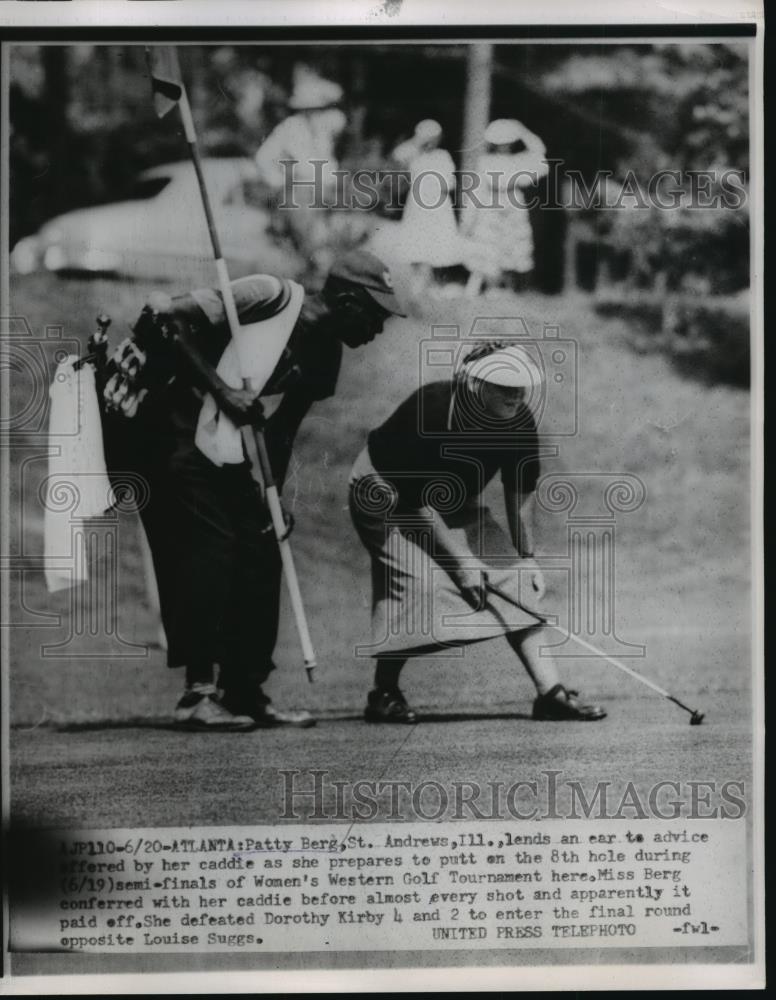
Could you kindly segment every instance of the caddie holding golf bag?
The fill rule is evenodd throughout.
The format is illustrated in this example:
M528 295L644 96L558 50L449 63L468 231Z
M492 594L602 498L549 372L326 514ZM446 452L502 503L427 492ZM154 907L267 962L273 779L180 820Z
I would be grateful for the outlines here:
M231 282L241 328L254 331L249 345L242 344L239 364L230 337L220 290L198 289L172 298L157 294L151 297L133 327L133 335L100 370L106 459L109 471L132 470L144 476L149 488L140 510L153 557L171 667L185 666L186 688L174 712L181 727L209 730L246 730L257 726L314 724L309 713L280 712L261 688L274 666L272 656L277 635L281 569L277 542L260 484L253 478L238 428L247 424L261 426L275 480L282 485L297 430L312 404L335 393L343 346L356 347L372 341L392 314L401 314L386 265L366 251L352 251L334 265L321 292L307 298L296 283L263 274ZM239 388L247 357L254 389Z

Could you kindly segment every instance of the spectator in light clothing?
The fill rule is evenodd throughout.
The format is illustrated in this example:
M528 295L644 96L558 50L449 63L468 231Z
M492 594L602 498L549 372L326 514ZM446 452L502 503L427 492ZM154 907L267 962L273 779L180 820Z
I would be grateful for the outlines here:
M415 272L414 291L419 292L426 288L447 269L461 263L462 253L451 197L455 187L454 163L449 153L440 147L442 129L438 122L427 118L417 124L412 137L398 146L393 153L393 159L410 170L410 187L397 237L397 252L412 264Z
M289 101L289 107L294 113L277 125L256 153L254 159L260 177L273 191L275 199L275 228L280 237L288 239L305 262L309 277L314 280L327 272L332 262L330 243L330 209L313 205L333 205L336 192L335 172L338 168L335 146L346 125L345 113L337 106L342 97L342 89L338 84L307 74L297 84Z
M516 291L524 290L534 266L532 229L527 205L526 190L547 174L546 148L541 139L515 119L498 119L490 123L484 134L486 147L477 164L480 183L477 189L478 204L473 202L469 205L465 227L466 264L471 273L467 291L474 296L486 285L504 284Z

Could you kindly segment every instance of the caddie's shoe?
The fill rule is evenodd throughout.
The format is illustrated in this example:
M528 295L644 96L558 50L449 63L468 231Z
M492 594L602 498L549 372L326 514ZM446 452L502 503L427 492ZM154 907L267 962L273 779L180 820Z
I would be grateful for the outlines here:
M316 725L316 720L310 712L303 710L292 711L279 709L267 701L262 695L248 699L244 697L230 697L228 692L223 694L222 707L240 717L249 716L254 728L274 728L283 726L287 727L308 728Z
M536 698L533 705L533 719L539 721L595 721L605 718L607 713L601 706L580 704L577 691L566 689L562 684L557 684L546 693Z
M415 724L417 720L416 713L409 707L403 694L398 688L392 691L387 691L376 688L369 692L367 703L364 713L365 720L371 722L401 724Z
M312 714L305 710L281 710L270 704L263 705L263 710L253 717L257 726L261 728L269 728L283 726L302 728L308 728L316 725L316 720Z
M249 716L230 713L219 701L214 687L211 692L187 691L176 705L174 717L176 727L181 729L220 732L249 730L255 728L254 720Z

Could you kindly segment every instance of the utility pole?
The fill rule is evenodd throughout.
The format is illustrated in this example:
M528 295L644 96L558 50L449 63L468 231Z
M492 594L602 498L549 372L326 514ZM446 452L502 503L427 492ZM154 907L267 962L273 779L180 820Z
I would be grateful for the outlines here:
M71 195L72 176L67 169L70 128L67 115L69 100L68 49L61 45L44 45L41 49L41 62L44 76L45 128L50 167L46 212L49 217L59 214L71 206L67 199Z
M493 43L479 42L467 46L466 86L461 168L465 170L471 170L475 168L484 130L489 120L491 97L491 84L493 57Z

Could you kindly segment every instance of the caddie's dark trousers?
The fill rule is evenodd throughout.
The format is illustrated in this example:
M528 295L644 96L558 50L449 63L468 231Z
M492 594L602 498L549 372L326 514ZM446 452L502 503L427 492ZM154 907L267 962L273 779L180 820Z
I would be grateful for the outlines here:
M217 467L194 449L182 460L173 462L170 487L176 571L174 608L168 628L169 666L175 666L208 660L221 666L219 686L231 694L252 696L274 667L272 656L277 637L279 613L281 562L273 530L266 531L270 517L247 465Z

